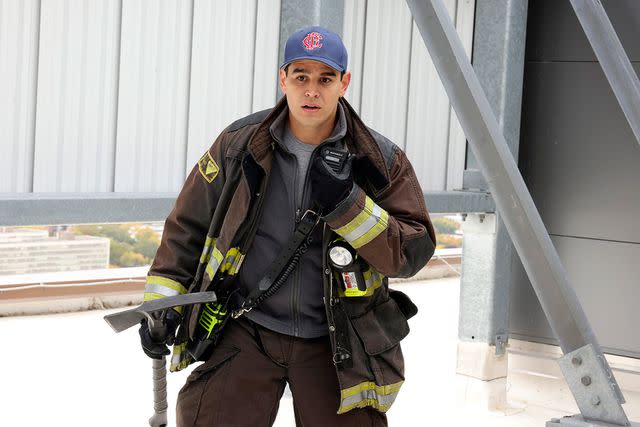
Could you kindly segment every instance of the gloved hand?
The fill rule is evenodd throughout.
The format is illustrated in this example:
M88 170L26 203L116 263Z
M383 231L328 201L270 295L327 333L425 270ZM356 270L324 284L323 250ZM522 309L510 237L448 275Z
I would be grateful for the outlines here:
M372 185L372 190L379 191L385 187L388 183L387 177L383 175L368 156L361 156L354 159L353 165L354 175L361 179L363 182L367 182Z
M335 209L339 203L345 199L353 188L353 180L352 165L354 156L349 156L343 165L339 173L334 172L321 156L316 156L310 166L309 176L311 188L311 196L312 200L319 205L323 214L327 214Z
M167 346L172 345L175 339L175 333L177 328L180 323L181 317L174 309L168 309L164 321L158 320L154 322L154 328L150 331L147 319L142 319L139 331L142 348L146 355L153 359L160 359L164 356L170 354L170 352Z

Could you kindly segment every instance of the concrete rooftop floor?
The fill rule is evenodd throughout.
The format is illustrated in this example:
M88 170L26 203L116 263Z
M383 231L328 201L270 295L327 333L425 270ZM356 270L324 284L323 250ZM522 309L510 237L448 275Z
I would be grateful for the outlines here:
M59 314L0 318L0 336L3 342L3 350L0 354L0 426L144 426L153 411L151 374L151 362L139 348L137 327L116 335L103 320L103 315L123 309L111 309ZM504 411L492 412L475 403L468 378L455 374L456 362L459 285L458 277L434 280L400 283L393 286L409 294L420 308L419 314L410 321L412 332L402 343L406 361L406 382L395 404L388 413L389 426L410 426L543 427L548 419L576 413L576 407L562 380L550 378L537 378L522 371L510 376L507 382L510 407ZM169 415L170 425L174 425L176 396L190 370L168 375ZM275 427L294 426L294 419L290 393L284 393ZM626 393L628 414L640 419L640 393Z

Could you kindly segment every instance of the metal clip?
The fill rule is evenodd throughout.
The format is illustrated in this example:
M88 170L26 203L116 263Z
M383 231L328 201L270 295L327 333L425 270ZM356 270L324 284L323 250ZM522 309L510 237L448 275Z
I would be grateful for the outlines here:
M245 314L249 312L254 308L252 307L245 307L246 303L245 301L240 308L232 312L231 315L232 318L236 319Z
M316 212L310 209L307 209L300 220L302 221L305 220L316 225L319 223L320 219L320 215ZM307 218L308 214L311 218Z

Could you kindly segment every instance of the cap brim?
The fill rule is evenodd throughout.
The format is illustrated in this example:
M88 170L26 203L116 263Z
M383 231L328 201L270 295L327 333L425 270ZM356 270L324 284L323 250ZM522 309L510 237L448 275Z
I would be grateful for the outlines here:
M335 62L329 59L316 56L302 56L290 60L282 64L279 68L283 68L295 61L307 60L311 60L323 63L328 66L341 73L347 70L342 70L340 66Z

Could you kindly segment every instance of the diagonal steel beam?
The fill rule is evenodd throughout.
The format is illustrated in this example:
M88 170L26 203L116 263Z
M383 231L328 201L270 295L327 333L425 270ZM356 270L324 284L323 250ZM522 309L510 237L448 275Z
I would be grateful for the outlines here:
M640 145L640 82L624 49L602 5L600 0L569 0L612 89L635 136L636 140Z
M568 279L565 271L503 136L478 79L473 70L454 27L441 0L406 0L431 57L489 186L492 195L548 320L565 355L579 351L594 362L590 367L594 375L603 380L604 384L599 390L607 395L606 411L596 410L588 414L590 418L619 425L630 425L620 405L625 400L598 344L595 335ZM572 388L572 392L577 401L584 401L584 396ZM590 394L589 389L582 394Z

